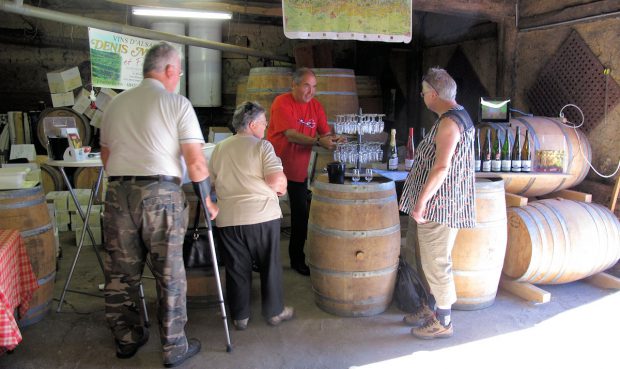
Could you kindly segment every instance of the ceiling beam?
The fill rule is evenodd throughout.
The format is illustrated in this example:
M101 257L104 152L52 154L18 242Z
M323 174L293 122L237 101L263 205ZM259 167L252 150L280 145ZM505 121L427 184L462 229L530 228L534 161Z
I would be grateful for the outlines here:
M620 18L620 1L616 0L603 0L584 4L580 4L572 6L568 6L561 9L533 16L525 17L519 19L519 31L525 31L552 27L556 25L575 23L583 21L595 20L599 18L615 16Z
M444 0L440 1L434 0L412 0L413 11L421 11L441 14L461 16L498 21L508 17L512 17L516 15L515 2L510 0Z
M278 17L282 17L282 8L280 4L261 4L249 2L247 5L243 3L230 3L193 0L107 0L108 2L132 6L163 7L168 8L191 9L198 10L221 11L226 11L230 12L257 16Z

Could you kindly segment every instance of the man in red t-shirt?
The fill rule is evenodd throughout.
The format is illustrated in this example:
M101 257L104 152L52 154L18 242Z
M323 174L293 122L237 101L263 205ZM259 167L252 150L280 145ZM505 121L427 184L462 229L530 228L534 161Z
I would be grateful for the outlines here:
M307 68L300 68L293 75L292 90L275 98L271 108L267 138L273 145L277 156L281 159L288 182L288 194L291 210L291 234L289 246L289 255L292 268L303 275L309 275L309 269L305 262L304 246L307 232L308 214L307 171L313 145L317 145L332 150L336 147L336 143L343 142L344 138L331 134L323 107L314 97L317 84L316 77L313 71Z

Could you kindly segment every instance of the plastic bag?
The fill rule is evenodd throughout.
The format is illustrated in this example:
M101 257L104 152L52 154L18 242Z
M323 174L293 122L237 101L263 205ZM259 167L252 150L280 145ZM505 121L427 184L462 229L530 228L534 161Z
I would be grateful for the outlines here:
M399 257L399 265L397 275L397 279L394 292L394 300L398 308L403 312L412 313L418 310L423 303L428 304L428 294L425 288L422 280L416 271L401 257Z

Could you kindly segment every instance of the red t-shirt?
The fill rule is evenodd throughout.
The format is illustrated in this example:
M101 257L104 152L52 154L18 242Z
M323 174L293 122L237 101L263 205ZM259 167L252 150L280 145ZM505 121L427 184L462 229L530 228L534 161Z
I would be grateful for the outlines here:
M314 98L308 103L297 103L290 92L276 97L271 106L270 121L267 134L267 138L273 145L277 156L281 159L285 174L288 180L296 182L303 182L307 177L307 171L312 149L311 145L302 145L289 142L284 133L289 128L308 136L315 137L318 131L318 135L324 135L330 132L325 113L320 103Z

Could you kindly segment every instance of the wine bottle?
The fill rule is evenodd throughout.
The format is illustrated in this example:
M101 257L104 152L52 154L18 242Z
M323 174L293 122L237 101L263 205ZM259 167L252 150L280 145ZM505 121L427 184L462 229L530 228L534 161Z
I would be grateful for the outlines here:
M412 168L414 161L414 128L410 127L409 130L409 134L407 142L406 152L405 163L405 168L408 172Z
M501 147L499 134L499 130L495 128L495 138L493 142L492 152L491 159L491 171L496 172L500 172L501 170L501 151L500 147Z
M520 127L518 127L517 126L515 139L511 155L511 171L514 172L521 172L521 158L520 131Z
M501 152L501 171L504 172L510 172L511 170L510 144L509 139L508 133L509 129L507 127L505 130L505 136Z
M474 155L475 171L477 172L481 171L481 156L480 139L479 134L480 136L480 131L479 129L475 129L474 148Z
M389 153L387 169L390 171L396 171L398 168L398 156L396 144L396 140L395 135L396 135L396 131L395 129L391 129L391 136L389 148Z
M529 130L526 129L525 139L524 142L523 147L521 151L521 171L524 172L531 172L532 163L531 158L530 151L530 147Z
M491 129L487 129L486 136L482 150L481 157L481 172L491 172Z

